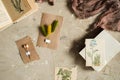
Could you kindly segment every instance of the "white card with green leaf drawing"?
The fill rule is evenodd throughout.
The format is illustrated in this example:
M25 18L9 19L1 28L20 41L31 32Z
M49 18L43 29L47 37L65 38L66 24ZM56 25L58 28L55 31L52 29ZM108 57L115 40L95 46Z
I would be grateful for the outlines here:
M60 67L56 67L55 70L55 80L77 80L77 67L72 68Z
M102 39L97 40L93 39L87 39L85 40L86 48L86 58L85 56L86 60L86 66L90 66L99 67L105 63L105 41Z

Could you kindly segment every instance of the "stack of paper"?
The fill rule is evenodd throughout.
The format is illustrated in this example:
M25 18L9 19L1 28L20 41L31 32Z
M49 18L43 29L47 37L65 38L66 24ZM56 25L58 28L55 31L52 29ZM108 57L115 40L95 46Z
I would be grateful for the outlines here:
M104 41L103 40L105 41L105 59L104 57L105 61L104 62L106 63L98 67L94 66L91 67L96 71L101 71L105 66L114 56L120 52L120 44L115 38L110 35L108 31L104 30L93 39L98 40ZM85 48L81 50L79 54L86 60L86 55L85 57L86 53L86 46Z

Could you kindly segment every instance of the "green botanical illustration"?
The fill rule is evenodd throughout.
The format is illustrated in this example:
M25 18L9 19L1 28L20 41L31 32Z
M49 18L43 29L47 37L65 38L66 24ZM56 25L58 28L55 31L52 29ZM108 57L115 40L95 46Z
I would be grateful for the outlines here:
M100 66L100 55L98 54L97 53L94 57L94 61L93 62L95 66Z
M92 54L90 52L86 52L88 56L92 58Z
M21 7L21 0L11 0L11 1L13 5L17 12L18 11L20 13L24 11Z
M90 44L90 48L91 52L89 51L87 51L87 55L91 58L92 62L93 65L98 66L100 65L100 55L98 53L99 50L95 48L97 45L97 44L96 40L91 40Z
M57 74L57 75L61 75L62 76L62 80L71 80L71 77L72 71L71 71L64 69L60 68Z

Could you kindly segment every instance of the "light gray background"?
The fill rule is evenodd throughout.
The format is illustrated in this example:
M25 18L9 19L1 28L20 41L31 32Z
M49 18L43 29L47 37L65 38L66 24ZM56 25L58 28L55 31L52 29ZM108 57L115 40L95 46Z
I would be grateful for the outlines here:
M86 68L84 59L78 54L83 43L82 42L83 37L87 34L89 34L90 33L85 30L88 29L90 24L93 22L96 16L94 16L90 18L84 20L80 20L75 17L70 11L68 7L67 6L67 1L65 0L56 0L56 2L54 6L49 6L47 3L39 4L38 3L39 7L38 11L33 14L32 15L17 23L12 25L8 28L0 33L0 80L54 80L54 73L55 67L59 67L57 66L64 67L72 67L77 66L78 68L78 73L77 80L120 80L120 54L113 58L101 72L96 72L91 68ZM41 16L42 12L50 13L60 15L64 17L64 20L63 25L61 31L60 38L60 42L57 50L56 51L41 47L36 47L36 44L39 32L38 30L38 26L40 25ZM33 40L34 45L40 57L40 60L32 62L28 64L24 64L22 61L17 47L15 41L24 37L27 36L27 35L31 37ZM119 41L120 41L120 33L118 32L113 32L113 31L109 33L114 37Z

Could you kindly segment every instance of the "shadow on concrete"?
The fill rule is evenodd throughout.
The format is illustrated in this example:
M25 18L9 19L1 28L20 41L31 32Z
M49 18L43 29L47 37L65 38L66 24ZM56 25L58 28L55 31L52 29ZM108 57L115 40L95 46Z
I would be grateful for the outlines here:
M96 24L100 21L101 17L104 12L101 12L94 20L92 24L90 24L88 29L85 31L91 31L98 27L101 27L99 26L94 25Z
M86 35L81 38L77 40L74 40L69 51L70 55L75 58L75 64L80 66L81 67L86 70L94 70L90 67L86 67L85 65L85 61L82 57L82 56L79 55L79 53L85 46L85 39L90 38L94 38L104 29L98 28L94 29L93 31L89 31Z
M66 6L72 15L73 13L75 17L78 18L74 13L73 9L72 8L72 1L70 0L66 0L67 5Z

